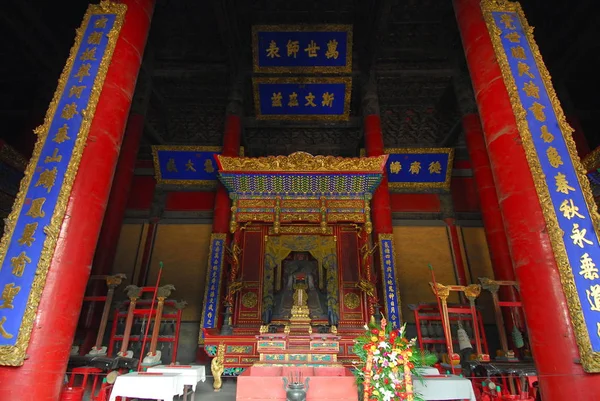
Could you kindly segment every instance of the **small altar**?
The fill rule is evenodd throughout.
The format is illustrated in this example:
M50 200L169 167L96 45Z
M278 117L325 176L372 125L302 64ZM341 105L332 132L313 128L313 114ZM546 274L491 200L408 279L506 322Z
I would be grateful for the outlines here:
M336 367L351 366L354 359L352 351L353 339L363 331L364 324L383 307L398 320L396 285L392 272L385 278L383 269L375 269L374 256L384 261L384 252L374 253L378 245L390 255L390 244L373 243L370 200L381 180L387 156L352 158L316 156L298 152L287 156L253 158L216 156L220 180L228 191L232 202L231 210L230 235L216 234L212 236L200 340L207 354L211 357L215 388L220 388L220 375L237 376L251 366L323 366ZM377 283L383 281L391 283L377 290ZM388 286L393 291L390 304L388 300Z

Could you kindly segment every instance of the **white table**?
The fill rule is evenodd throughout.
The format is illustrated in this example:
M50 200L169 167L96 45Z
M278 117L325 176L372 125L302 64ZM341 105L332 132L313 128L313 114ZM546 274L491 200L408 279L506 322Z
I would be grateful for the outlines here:
M117 396L124 397L159 400L172 401L174 397L183 393L184 389L183 376L176 373L153 373L134 372L118 376L114 384L109 401L115 401Z
M429 377L424 377L422 382L415 377L413 381L414 387L414 391L420 394L424 400L465 400L476 401L474 391L470 380L457 376L449 376Z
M191 401L194 401L194 394L198 382L206 380L205 371L205 367L197 365L159 365L147 369L147 372L177 374L181 375L183 384L185 387L183 394L184 401L187 401L188 390L191 390Z

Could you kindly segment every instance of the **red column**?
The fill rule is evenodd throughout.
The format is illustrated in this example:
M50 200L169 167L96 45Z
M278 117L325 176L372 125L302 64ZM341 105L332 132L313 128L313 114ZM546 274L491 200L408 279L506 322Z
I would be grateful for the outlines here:
M529 331L530 340L544 401L549 401L569 399L587 400L593 392L600 390L600 376L584 374L582 367L574 362L579 356L558 271L541 208L516 124L515 118L480 7L480 0L454 0L455 11L483 125L487 147L509 246L519 284Z
M124 23L113 56L90 130L88 139L73 186L64 221L62 225L43 291L27 352L28 358L20 368L0 367L0 393L4 399L47 401L55 401L59 398L73 338L108 197L124 129L147 36L154 4L154 0L124 0L128 7Z
M455 266L455 270L457 279L457 284L466 286L468 283L463 257L459 240L458 231L456 225L456 220L453 218L445 218L444 221L446 224L448 229L449 239L452 251ZM462 298L462 292L461 295Z
M463 116L462 123L466 138L467 147L472 164L479 197L482 216L495 279L512 281L516 280L507 240L502 216L489 160L485 146L484 134L481 127L479 116L474 113ZM499 291L500 300L515 302L520 300L516 291L513 287L502 286ZM504 321L509 339L514 325L509 308L503 308ZM523 329L523 317L519 310L514 310L515 316L519 325Z
M219 183L216 195L214 212L213 217L213 233L228 233L231 213L231 204L228 193L225 187ZM233 114L228 114L226 118L223 142L222 156L238 156L241 142L241 120L239 115Z
M387 172L384 171L381 183L375 191L371 202L373 229L376 239L378 234L393 233L391 208L387 177ZM366 156L378 156L383 154L384 145L381 127L381 120L379 114L372 114L364 116L364 131Z

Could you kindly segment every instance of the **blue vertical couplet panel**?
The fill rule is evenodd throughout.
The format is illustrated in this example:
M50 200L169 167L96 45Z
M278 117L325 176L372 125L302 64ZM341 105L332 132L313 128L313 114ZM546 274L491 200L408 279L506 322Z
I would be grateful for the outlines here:
M398 294L395 267L395 262L393 240L393 234L379 234L380 259L382 266L382 284L384 288L383 294L385 298L384 304L386 315L393 328L398 329L401 325L400 300Z
M59 84L47 113L44 124L35 130L39 137L11 213L7 222L5 233L0 244L0 288L2 296L0 303L0 364L14 366L22 365L45 280L47 271L51 262L71 191L106 74L123 21L126 6L108 3L89 6L65 67L59 80Z
M210 240L209 259L208 259L203 311L202 315L201 328L202 329L210 329L217 327L220 305L220 291L223 269L224 250L226 243L226 233L213 233ZM201 330L200 335L202 341L203 334Z
M595 207L589 185L578 157L571 135L572 130L568 125L553 88L549 76L519 3L509 3L502 9L484 9L484 13L515 114L519 130L546 221L555 257L560 273L584 367L588 372L600 372L600 250L598 234L595 227L598 223L596 214L589 212Z
M349 120L350 101L352 82L351 78L253 78L255 106L257 119L300 120Z
M300 25L296 26L278 25L264 25L262 26L253 26L253 57L254 71L261 73L280 73L284 72L309 73L349 73L352 69L352 25Z

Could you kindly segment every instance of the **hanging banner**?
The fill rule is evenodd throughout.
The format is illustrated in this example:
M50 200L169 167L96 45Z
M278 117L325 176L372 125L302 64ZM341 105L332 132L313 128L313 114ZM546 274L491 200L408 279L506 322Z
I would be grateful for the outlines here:
M203 340L203 334L202 329L211 329L216 327L218 323L219 310L220 304L220 290L223 266L224 250L226 243L226 233L211 233L209 256L207 267L206 281L204 299L204 305L202 315L200 335L201 344Z
M525 151L545 218L555 257L561 276L564 291L568 301L569 310L580 352L582 365L587 372L600 372L600 250L598 234L595 228L600 224L597 213L592 213L594 205L589 183L578 157L574 142L571 136L572 130L568 125L529 25L518 3L483 1L482 7L490 35L509 95Z
M389 155L386 165L386 169L388 180L388 186L391 191L410 189L440 189L449 190L451 181L454 153L454 149L450 148L386 148L384 153ZM365 153L364 149L361 149L361 157L364 157Z
M59 84L46 115L44 124L35 130L38 138L33 155L25 171L24 177L0 244L0 285L2 293L0 304L0 365L22 366L45 281L67 205L99 97L124 18L126 6L104 2L100 5L89 5L81 27L77 32L75 43L59 80Z
M352 86L352 78L253 78L256 119L267 119L288 120L349 120L350 102Z
M192 146L152 146L152 150L155 173L155 178L158 184L194 186L203 187L209 189L216 189L218 168L214 156L221 153L222 147ZM243 156L243 148L240 148L240 156Z
M252 26L253 50L253 66L254 72L261 73L350 73L352 69L352 25L321 25L311 26L265 25L265 26Z
M401 322L400 299L398 295L395 268L395 263L393 239L393 234L379 234L379 243L382 278L382 282L384 287L384 303L386 315L393 328L397 329L401 327Z

